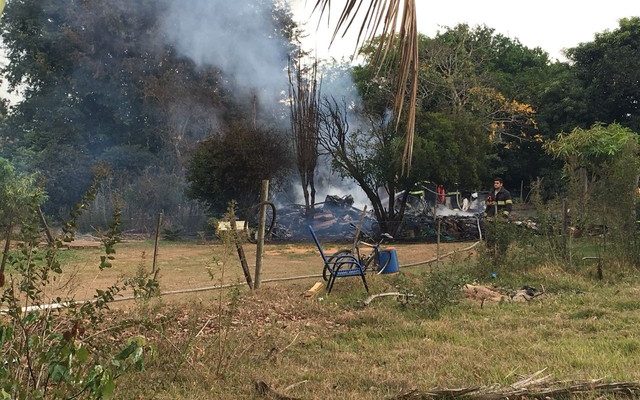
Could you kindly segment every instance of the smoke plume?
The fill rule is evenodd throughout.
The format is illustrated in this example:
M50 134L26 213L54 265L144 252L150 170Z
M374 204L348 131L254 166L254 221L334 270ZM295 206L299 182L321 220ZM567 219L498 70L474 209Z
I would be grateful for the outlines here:
M287 59L292 47L287 38L282 35L282 21L274 11L274 2L270 0L194 0L187 2L171 0L162 27L169 44L174 47L179 54L190 59L200 67L215 67L221 70L226 78L228 86L237 92L238 98L249 98L256 94L259 98L261 107L272 110L280 107L288 89L288 80L286 71ZM356 206L360 207L370 203L363 191L350 179L344 179L332 171L329 156L320 156L316 176L317 201L323 201L327 194L342 195L350 194L354 197ZM322 94L354 107L359 106L361 101L352 79L348 65L332 63L328 68L322 83ZM302 192L297 176L293 175L294 202L302 202ZM350 124L355 129L359 122L351 119ZM288 118L281 126L289 130Z
M195 0L185 1L171 0L162 26L168 41L180 54L192 60L199 66L212 66L221 70L227 78L229 86L240 91L239 95L250 96L256 94L264 106L279 102L287 88L286 68L289 42L282 36L282 26L278 26L279 21L274 13L274 2L267 0Z

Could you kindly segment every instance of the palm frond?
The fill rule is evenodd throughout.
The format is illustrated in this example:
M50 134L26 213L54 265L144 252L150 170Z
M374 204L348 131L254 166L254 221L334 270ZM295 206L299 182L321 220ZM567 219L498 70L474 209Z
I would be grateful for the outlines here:
M398 128L404 109L408 106L402 173L407 175L411 168L412 154L415 132L415 123L418 83L418 39L416 13L416 0L347 0L337 21L332 41L342 32L343 37L352 27L354 22L361 11L366 9L363 20L359 29L356 45L357 50L365 43L371 41L376 35L380 38L374 59L380 69L391 50L397 45L400 49L399 65L394 103L394 112L396 119L396 128ZM320 19L331 7L331 0L317 0L313 10L320 13Z

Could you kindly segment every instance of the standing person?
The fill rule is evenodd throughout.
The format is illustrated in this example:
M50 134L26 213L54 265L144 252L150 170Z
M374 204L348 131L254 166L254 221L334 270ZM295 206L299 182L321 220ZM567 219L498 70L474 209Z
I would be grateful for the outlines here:
M494 191L490 193L486 200L486 208L485 212L487 216L494 217L497 210L497 215L501 215L508 218L512 210L513 201L510 193L504 186L504 182L502 178L496 177L493 183Z

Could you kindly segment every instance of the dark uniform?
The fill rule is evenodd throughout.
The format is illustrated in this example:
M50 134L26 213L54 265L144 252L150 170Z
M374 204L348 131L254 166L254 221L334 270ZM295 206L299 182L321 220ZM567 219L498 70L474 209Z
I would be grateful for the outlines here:
M512 210L512 205L513 203L511 195L509 191L503 187L496 193L493 193L488 196L486 200L486 208L485 212L487 216L493 217L495 215L496 207L499 215L503 214L508 215Z

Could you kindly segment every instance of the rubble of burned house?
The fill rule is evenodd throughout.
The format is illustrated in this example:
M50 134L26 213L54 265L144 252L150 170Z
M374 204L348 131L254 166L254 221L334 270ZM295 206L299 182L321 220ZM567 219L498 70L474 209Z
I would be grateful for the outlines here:
M315 204L313 212L309 213L304 205L291 205L278 208L278 217L272 233L273 238L277 240L299 240L309 238L308 226L312 226L319 238L335 241L352 240L354 228L362 219L362 229L370 232L375 230L376 221L371 213L366 213L363 217L363 211L353 206L355 200L349 195L343 197L328 195L324 202Z
M353 239L355 228L362 219L362 230L377 235L381 234L373 212L366 212L363 216L363 210L354 207L354 198L349 195L342 197L328 195L324 202L316 204L312 213L308 213L304 205L291 205L278 208L278 217L272 233L273 239L286 241L303 240L308 237L308 225L312 226L319 237L326 240L337 241L349 241ZM409 196L402 223L395 235L396 240L419 241L437 241L438 220L440 224L440 241L457 241L476 240L480 237L479 230L479 220L476 213L457 210L445 204L437 204L435 207L422 197L413 195Z
M413 194L409 195L401 227L397 235L398 239L429 241L437 241L439 221L440 241L459 241L476 240L480 238L480 227L479 214L484 211L484 199L478 199L465 211L460 210L462 202L456 192L453 196L439 198L428 193Z

